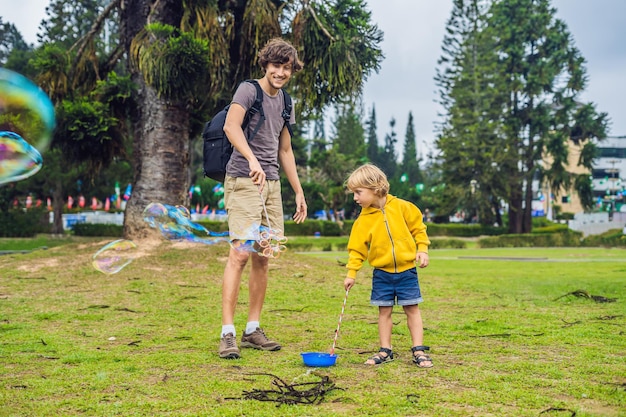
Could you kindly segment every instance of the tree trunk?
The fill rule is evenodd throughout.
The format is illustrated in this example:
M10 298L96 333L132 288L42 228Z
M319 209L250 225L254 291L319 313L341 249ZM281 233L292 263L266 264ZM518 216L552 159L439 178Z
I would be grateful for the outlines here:
M129 239L146 237L149 232L149 226L143 219L143 211L149 203L155 202L173 205L185 204L187 199L187 191L189 187L188 170L190 161L189 146L189 114L183 107L172 105L157 97L153 88L146 86L140 76L135 81L142 86L139 96L139 119L135 131L134 155L135 161L135 175L132 195L126 206L124 222L124 236Z
M126 206L124 222L124 236L128 239L140 239L151 234L150 226L143 219L143 211L148 204L155 202L176 205L185 203L189 186L188 169L190 163L189 146L189 113L182 103L173 103L158 96L155 90L146 83L141 73L135 68L129 67L134 80L138 88L135 99L137 107L133 109L134 157L135 174L132 195ZM149 0L126 0L121 16L121 34L127 55L130 56L130 46L134 37L148 23L162 23L179 27L183 11L182 0L162 0L154 2Z
M52 233L61 235L64 233L62 216L63 212L63 206L64 202L63 197L63 191L62 182L59 176L55 182L52 196L53 218Z

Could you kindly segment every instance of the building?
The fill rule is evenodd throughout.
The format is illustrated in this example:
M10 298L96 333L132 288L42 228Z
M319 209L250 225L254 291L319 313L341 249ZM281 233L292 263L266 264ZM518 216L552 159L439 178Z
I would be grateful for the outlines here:
M594 196L597 200L598 207L604 211L613 212L626 211L626 136L612 136L604 140L598 144L599 156L596 160L592 172Z
M597 211L604 211L610 214L621 211L626 211L626 135L617 137L609 137L598 143L598 155L591 173L593 192L596 202ZM554 217L555 205L559 212L576 214L584 211L578 195L573 188L568 189L550 190L546 184L540 185L538 181L534 181L533 188L536 192L533 204L533 216L546 216L551 219ZM589 173L585 168L579 166L578 162L583 144L568 142L569 150L568 171L574 174ZM550 160L546 160L545 164L550 164Z

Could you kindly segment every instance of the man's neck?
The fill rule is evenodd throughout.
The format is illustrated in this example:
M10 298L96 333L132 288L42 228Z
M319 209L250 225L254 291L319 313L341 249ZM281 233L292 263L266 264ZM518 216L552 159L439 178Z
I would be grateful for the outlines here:
M272 97L277 95L279 90L276 89L272 87L265 77L262 78L258 80L258 81L261 87L268 95L272 96Z

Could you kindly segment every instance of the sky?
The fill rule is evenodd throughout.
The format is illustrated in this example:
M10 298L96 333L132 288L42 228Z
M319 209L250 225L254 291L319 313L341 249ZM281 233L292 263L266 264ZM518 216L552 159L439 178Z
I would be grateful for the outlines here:
M435 122L442 120L438 115L440 108L436 102L437 88L434 82L436 63L441 54L441 46L447 21L452 8L452 0L367 0L373 21L384 33L384 40L381 46L385 58L378 73L370 74L364 89L364 120L368 117L373 105L376 109L378 137L380 144L390 129L389 123L392 118L396 119L395 131L397 135L399 149L403 146L409 112L413 113L418 151L424 157L434 149ZM557 10L556 17L564 21L573 37L574 44L586 60L588 83L586 90L580 97L582 101L595 103L598 111L608 113L610 119L609 136L626 136L626 36L626 0L552 0L552 4ZM0 0L0 14L5 22L13 22L28 43L35 43L39 24L44 17L49 0Z

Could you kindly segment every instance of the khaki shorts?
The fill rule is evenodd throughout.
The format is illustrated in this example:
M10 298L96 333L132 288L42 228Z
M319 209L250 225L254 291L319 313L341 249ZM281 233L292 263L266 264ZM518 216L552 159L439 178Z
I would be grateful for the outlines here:
M224 185L224 193L225 207L227 211L230 236L231 240L259 240L259 226L264 226L273 230L275 236L283 236L284 227L283 216L283 211L280 180L267 180L261 196L256 186L249 177L233 177L227 176ZM264 210L263 203L266 205Z

